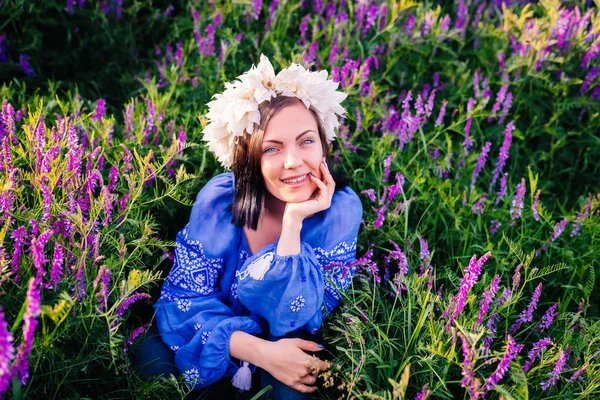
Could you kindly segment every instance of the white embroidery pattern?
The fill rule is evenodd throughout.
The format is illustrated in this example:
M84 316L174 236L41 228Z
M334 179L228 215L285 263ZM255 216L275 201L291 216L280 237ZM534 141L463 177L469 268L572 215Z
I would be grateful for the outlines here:
M341 298L337 290L346 290L350 285L356 269L355 265L348 269L347 264L356 258L356 247L357 241L355 238L351 243L343 242L338 243L335 247L328 251L318 247L313 248L316 257L322 267L325 268L324 273L325 286L324 290L327 295L321 307L323 317L326 318L330 315ZM328 268L332 263L339 263L339 265L332 266Z
M211 333L210 331L203 331L201 341L203 345L206 344L207 340Z
M232 284L231 287L230 291L233 298L237 299L238 297L238 284Z
M218 276L218 271L222 268L223 262L222 258L211 259L206 256L201 241L187 239L188 231L187 226L180 234L183 240L176 245L176 256L174 266L167 279L169 283L184 289L194 291L206 295L214 293Z
M177 352L179 350L179 346L175 345L171 346L170 345L171 350L175 352Z
M185 371L184 371L183 375L186 382L190 384L195 384L196 382L199 378L199 372L196 368L192 368Z
M194 326L194 330L197 332L202 328L202 324L198 323L197 322Z
M188 312L189 311L192 304L191 301L183 299L177 299L176 302L179 309L184 312Z
M329 251L327 251L319 247L313 247L314 252L318 262L321 266L325 266L329 265L332 261L343 262L347 262L355 258L357 240L355 239L350 243L343 241L339 243Z
M305 300L304 296L300 295L298 295L295 300L293 300L290 306L291 311L294 312L299 312L305 305L306 300Z

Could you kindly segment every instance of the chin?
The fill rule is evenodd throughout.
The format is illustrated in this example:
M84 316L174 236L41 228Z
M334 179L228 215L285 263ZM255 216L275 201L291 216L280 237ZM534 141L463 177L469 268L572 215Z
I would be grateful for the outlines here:
M295 191L285 190L281 192L281 198L284 202L289 203L300 203L309 200L316 189L317 188L315 184L312 184L307 187Z

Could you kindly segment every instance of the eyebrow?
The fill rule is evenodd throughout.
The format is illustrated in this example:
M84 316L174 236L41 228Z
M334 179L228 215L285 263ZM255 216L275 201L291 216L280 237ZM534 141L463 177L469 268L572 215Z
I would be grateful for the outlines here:
M295 139L296 141L298 140L304 135L310 132L316 133L314 130L310 129L299 134ZM278 140L265 140L263 141L264 143L269 142L279 144L283 144L283 142Z

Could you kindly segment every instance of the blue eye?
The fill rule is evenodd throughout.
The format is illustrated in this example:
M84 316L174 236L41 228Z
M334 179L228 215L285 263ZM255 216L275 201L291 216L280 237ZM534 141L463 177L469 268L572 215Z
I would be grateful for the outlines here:
M270 153L276 150L274 147L269 147L263 150L263 154Z
M311 144L315 142L313 139L306 139L300 144Z

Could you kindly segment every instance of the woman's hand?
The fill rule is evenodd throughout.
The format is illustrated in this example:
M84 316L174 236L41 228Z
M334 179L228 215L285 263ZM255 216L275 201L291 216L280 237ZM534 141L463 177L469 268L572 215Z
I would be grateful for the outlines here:
M314 392L317 388L315 384L317 377L320 372L328 370L331 366L329 362L321 360L317 357L306 354L303 350L316 352L322 350L315 342L299 339L281 339L275 342L268 342L264 344L262 361L259 366L267 371L276 379L288 386L302 393L309 393Z
M299 203L287 203L284 213L283 222L285 224L287 220L297 223L301 223L307 217L330 207L333 195L335 191L335 182L324 159L320 165L322 180L311 173L309 177L318 187L313 194L310 199Z

